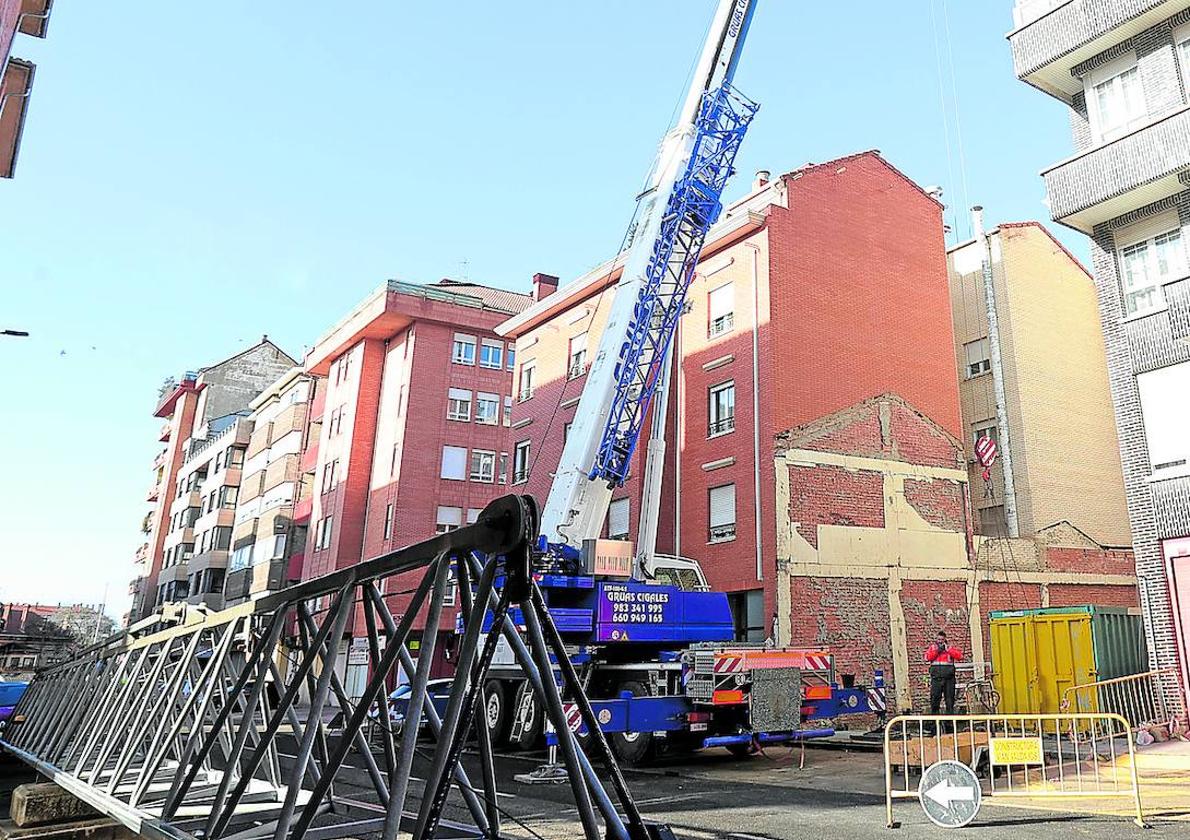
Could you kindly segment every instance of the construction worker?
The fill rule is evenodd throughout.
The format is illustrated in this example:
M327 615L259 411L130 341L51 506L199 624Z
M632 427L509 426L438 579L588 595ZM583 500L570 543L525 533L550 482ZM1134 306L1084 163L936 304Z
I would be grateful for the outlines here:
M949 645L945 632L939 629L935 642L925 651L925 660L930 663L930 702L931 714L938 715L942 701L945 697L946 715L954 714L956 691L956 681L955 664L963 658L961 652L957 647Z

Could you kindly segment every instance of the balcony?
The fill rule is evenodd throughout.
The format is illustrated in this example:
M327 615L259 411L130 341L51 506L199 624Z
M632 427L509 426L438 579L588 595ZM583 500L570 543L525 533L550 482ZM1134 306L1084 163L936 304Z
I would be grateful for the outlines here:
M733 431L735 427L733 414L719 419L708 422L708 437L715 437Z
M1054 219L1090 235L1095 225L1184 190L1178 174L1190 169L1190 108L1182 108L1114 141L1089 150L1066 160L1044 172L1051 213Z
M182 561L171 566L164 567L159 571L157 581L158 586L179 581L184 582L188 579L187 561Z
M188 563L188 575L195 575L207 569L226 569L229 556L229 551L225 549L212 549L195 555Z
M187 508L200 508L202 504L202 498L199 490L193 490L189 491L184 491L181 496L176 497L170 505L170 514L171 516Z
M160 484L158 483L152 486L147 492L146 501L149 502L157 502L160 497Z
M1077 65L1174 15L1190 6L1190 0L1046 0L1018 0L1015 14L1019 25L1008 36L1012 49L1015 72L1018 78L1068 103L1082 88L1081 81L1070 73Z
M168 420L161 427L158 440L161 442L166 442L170 440L172 433L172 421Z
M138 576L129 582L128 589L128 594L131 596L137 596L141 594L144 588L146 579L142 576Z
M288 454L271 462L264 472L263 491L267 492L285 482L295 482L299 476L299 460L297 454Z

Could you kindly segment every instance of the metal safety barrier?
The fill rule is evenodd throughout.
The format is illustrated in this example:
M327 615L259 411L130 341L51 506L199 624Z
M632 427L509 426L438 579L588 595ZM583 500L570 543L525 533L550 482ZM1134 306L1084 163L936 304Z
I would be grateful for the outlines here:
M982 797L1125 797L1133 801L1135 824L1144 826L1133 734L1129 722L1116 713L1062 713L1027 715L908 715L895 717L885 726L884 745L887 826L897 827L892 815L894 799L920 799L919 780L929 767L947 760L965 765L977 774ZM1084 737L1071 737L1074 731L1082 732Z
M507 640L556 732L585 837L645 840L665 835L664 827L644 823L604 738L533 578L531 547L538 531L537 506L529 496L506 496L489 505L474 524L219 613L190 612L179 624L139 637L125 631L36 676L0 734L0 746L92 806L143 836L170 840L351 837L374 831L391 840L401 832L422 840L442 830L451 837L500 837L505 814L497 798L494 757L480 697L498 640ZM439 628L451 577L457 581L463 626L449 698L441 714L427 690L437 633L426 631L415 663L408 642L413 627ZM348 621L362 613L372 666L360 698L352 702L335 670ZM384 726L379 757L371 751L365 731L372 720L389 721L388 683L397 666L413 677L401 735ZM618 810L567 722L550 658L561 672L563 690L579 708L592 736L587 745L603 766L620 803ZM481 777L473 783L459 760L465 743L474 735ZM277 664L279 645L287 631L293 656L284 674ZM323 721L337 709L344 727L334 732ZM523 614L523 632L507 619L513 604ZM430 750L418 744L422 723L435 741ZM364 772L342 773L349 759Z
M1178 667L1169 667L1132 675L1069 687L1063 692L1061 711L1090 712L1110 712L1121 716L1135 729L1156 725L1168 726L1172 732L1179 726L1187 726L1186 708L1183 701Z

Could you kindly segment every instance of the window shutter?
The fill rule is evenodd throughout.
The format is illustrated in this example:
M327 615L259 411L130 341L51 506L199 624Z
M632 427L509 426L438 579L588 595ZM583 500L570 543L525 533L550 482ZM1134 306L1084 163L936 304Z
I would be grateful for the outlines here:
M583 332L575 336L570 339L570 348L571 356L586 350L587 344L587 333Z
M709 294L709 320L714 321L734 312L734 286L731 282L712 290Z
M712 488L709 493L709 524L711 528L733 525L736 520L735 484L730 484Z
M438 506L436 523L442 525L448 525L457 527L461 526L463 513L462 508L458 507L444 506Z
M1176 209L1165 212L1159 213L1128 225L1116 228L1113 232L1114 243L1117 248L1123 248L1128 246L1180 228L1179 217Z
M452 399L469 402L471 398L471 391L466 389L450 388L449 391L449 397Z
M447 446L443 448L441 474L441 478L457 479L461 480L466 478L467 458L467 450L462 447Z
M608 518L608 533L610 537L625 536L629 533L630 503L628 498L613 500L610 504Z

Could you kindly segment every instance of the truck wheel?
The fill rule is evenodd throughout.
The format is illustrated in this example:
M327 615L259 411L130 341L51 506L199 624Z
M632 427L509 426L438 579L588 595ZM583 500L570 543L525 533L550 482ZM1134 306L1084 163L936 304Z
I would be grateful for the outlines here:
M513 731L508 740L509 746L521 750L530 750L537 746L544 733L542 708L536 696L526 682L524 690L528 691L530 698L519 736L515 732L515 716L520 714L521 705L523 701L521 692L517 691L515 708L510 710L509 718Z
M610 735L611 747L617 758L629 766L636 767L647 763L654 757L656 744L652 732L617 732ZM650 694L642 683L635 681L629 681L622 684L617 693L628 692L635 697L644 697Z
M755 743L749 742L747 743L738 743L726 745L726 748L731 755L738 759L744 759L753 755L756 751Z
M484 685L483 691L484 703L484 714L493 747L505 747L511 722L511 711L509 707L508 694L503 683L498 680L489 680Z

